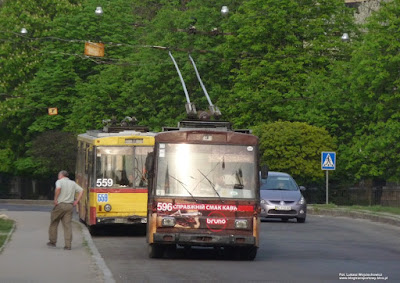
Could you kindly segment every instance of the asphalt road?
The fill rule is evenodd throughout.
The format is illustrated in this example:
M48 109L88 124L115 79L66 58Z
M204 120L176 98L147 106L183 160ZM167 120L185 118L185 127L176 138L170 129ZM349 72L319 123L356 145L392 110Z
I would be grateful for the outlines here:
M144 235L144 229L131 229L119 228L112 231L103 231L101 235L93 237L94 242L117 282L350 282L400 282L400 227L361 220L340 217L314 216L309 215L306 223L302 224L291 221L284 223L277 221L262 222L261 231L261 246L255 261L234 261L223 255L216 255L212 250L202 249L193 250L186 256L182 250L163 259L149 259L147 255L147 247ZM50 211L49 207L37 206L25 206L1 204L0 209L22 211ZM387 280L377 278L376 273ZM366 274L372 274L370 280ZM345 276L349 279L338 279ZM353 280L354 276L360 279Z
M367 221L336 217L318 216L309 216L305 225L294 222L283 223L276 221L263 222L261 230L261 246L255 261L235 261L205 249L193 250L187 255L180 249L175 256L171 254L169 258L159 259L149 259L147 255L147 248L143 231L128 230L104 231L104 235L93 237L95 244L112 272L117 282L344 282L348 281L357 282L375 281L380 282L400 282L400 228L384 224ZM351 273L368 280L339 279L340 275L351 277ZM373 278L377 279L376 273L387 279L376 280L368 279L366 274L375 274Z

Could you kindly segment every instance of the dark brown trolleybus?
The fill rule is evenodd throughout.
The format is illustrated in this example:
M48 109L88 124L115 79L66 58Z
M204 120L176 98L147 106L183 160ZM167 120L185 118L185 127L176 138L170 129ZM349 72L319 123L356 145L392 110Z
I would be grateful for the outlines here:
M154 258L163 256L163 252L167 247L174 248L178 245L187 248L194 246L214 247L219 249L232 251L237 258L252 260L256 257L257 249L259 245L259 229L260 223L259 214L260 206L259 183L258 137L245 132L236 132L232 130L229 122L192 120L180 122L179 127L159 133L155 138L155 146L151 168L152 176L149 186L147 239L149 247L149 256Z

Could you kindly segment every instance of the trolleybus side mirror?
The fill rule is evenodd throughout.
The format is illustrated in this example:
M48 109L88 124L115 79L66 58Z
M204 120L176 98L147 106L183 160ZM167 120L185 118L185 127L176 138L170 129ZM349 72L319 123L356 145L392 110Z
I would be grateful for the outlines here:
M147 155L146 159L145 164L146 171L148 175L147 177L150 178L154 177L153 176L153 158L154 154L153 152L149 152Z
M266 179L268 176L268 166L266 165L262 165L261 168L261 177L262 179Z

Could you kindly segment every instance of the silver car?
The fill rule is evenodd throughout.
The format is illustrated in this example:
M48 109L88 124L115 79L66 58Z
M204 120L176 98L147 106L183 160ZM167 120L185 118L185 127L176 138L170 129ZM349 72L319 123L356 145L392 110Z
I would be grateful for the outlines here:
M260 190L261 198L261 218L279 218L285 222L294 217L299 223L304 223L306 219L307 207L306 201L300 192L306 189L302 186L299 187L293 178L288 173L274 172L268 172L268 176L267 179L261 179L261 186Z

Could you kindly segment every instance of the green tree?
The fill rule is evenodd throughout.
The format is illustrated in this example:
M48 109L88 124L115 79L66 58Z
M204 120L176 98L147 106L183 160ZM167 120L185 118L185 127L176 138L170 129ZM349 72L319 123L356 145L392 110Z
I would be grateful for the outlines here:
M30 81L34 79L36 73L40 67L42 62L41 49L43 46L42 38L51 27L49 24L57 14L62 13L68 14L70 10L76 6L76 1L70 1L64 0L60 1L48 0L38 1L28 0L26 1L5 1L0 10L0 120L0 135L2 142L0 146L0 163L4 165L1 167L2 172L15 172L14 161L24 155L31 137L27 132L35 116L28 115L24 115L26 110L33 107L30 105L26 105L25 101L30 90L28 86ZM27 29L28 33L24 35L19 32L23 27Z
M221 97L228 92L229 84L225 70L221 66L222 59L217 49L220 43L226 41L224 37L211 35L210 31L219 25L221 18L219 10L224 1L210 2L196 0L191 2L181 1L132 1L134 29L131 31L133 40L129 42L131 50L124 53L124 57L114 65L104 66L100 72L77 84L78 99L74 105L71 117L71 127L82 130L89 127L99 127L102 119L114 116L121 118L125 116L135 116L141 124L145 124L156 130L160 130L162 126L175 126L177 122L185 116L185 96L176 70L168 54L168 50L153 49L148 46L163 46L168 47L175 57L180 68L188 89L191 99L196 105L198 109L208 109L207 101L196 78L194 70L189 60L187 53L191 53L214 103ZM195 25L198 32L192 33L188 30L191 25Z
M400 170L398 165L400 161L398 154L399 148L398 144L400 121L398 106L400 102L400 79L399 75L400 65L400 55L398 51L400 47L400 0L394 0L387 2L383 2L380 9L369 18L365 27L366 31L359 46L354 52L350 63L351 70L349 87L353 105L353 115L348 115L347 119L353 122L354 135L346 143L348 147L346 157L347 170L351 171L357 179L368 178L398 181Z
M340 40L343 32L356 33L356 29L353 23L352 10L346 8L342 0L301 0L284 0L280 1L270 0L251 0L244 2L232 15L227 24L226 29L233 31L234 35L228 37L224 53L226 58L235 58L230 68L234 81L234 85L226 102L231 119L239 126L255 125L260 122L274 121L280 119L293 121L300 120L307 109L303 101L308 99L308 85L312 76L327 73L331 63L340 60L348 59L350 47Z
M312 126L302 122L291 122L277 121L279 122L264 123L260 124L254 128L254 132L260 139L261 163L268 165L270 171L280 171L289 173L302 184L319 183L323 178L324 174L321 168L321 151L332 151L336 149L334 140L325 129Z
M17 173L30 173L30 175L39 178L44 178L55 175L61 170L66 170L74 175L76 159L77 151L77 142L76 135L69 133L58 131L46 131L34 138L28 151L26 157L18 159L15 164L15 166Z

